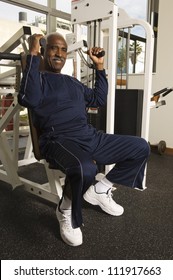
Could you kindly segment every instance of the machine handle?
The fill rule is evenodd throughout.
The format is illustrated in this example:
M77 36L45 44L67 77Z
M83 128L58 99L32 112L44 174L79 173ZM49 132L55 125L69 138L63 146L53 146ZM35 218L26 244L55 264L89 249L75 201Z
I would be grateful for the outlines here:
M43 36L39 41L41 47L40 51L42 56L44 56L44 52L46 45L46 40Z
M154 93L153 96L156 96L161 94L168 90L168 87L164 88Z
M163 97L167 95L172 91L173 91L173 88L168 89L162 96L163 96Z
M105 51L102 51L100 52L96 55L94 55L98 58L105 56Z
M105 55L105 51L103 49L102 51L95 55L93 56L96 56L98 58L103 57ZM89 51L85 52L88 54L89 54Z

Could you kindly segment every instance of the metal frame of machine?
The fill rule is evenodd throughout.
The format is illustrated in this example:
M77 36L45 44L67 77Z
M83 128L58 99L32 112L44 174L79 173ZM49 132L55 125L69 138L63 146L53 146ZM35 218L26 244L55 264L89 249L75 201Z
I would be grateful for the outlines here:
M146 55L144 81L144 93L142 131L142 137L148 140L150 109L151 88L152 80L152 72L153 50L154 38L151 26L145 21L131 18L122 10L117 7L114 0L72 0L72 6L71 21L74 26L75 42L78 46L72 45L70 51L74 51L82 47L81 42L82 38L81 29L82 25L87 26L87 42L89 46L98 45L102 47L104 44L104 35L108 36L108 46L106 50L107 54L107 65L106 69L109 86L109 91L107 105L106 132L110 133L114 133L114 110L115 104L116 72L117 40L117 31L119 28L130 27L135 25L139 25L143 26L146 32ZM57 170L49 169L47 164L44 160L40 162L44 164L48 179L48 183L42 185L18 176L18 166L30 164L36 161L32 153L32 146L30 134L29 135L24 157L23 161L18 159L19 119L20 106L17 102L16 94L19 88L21 71L20 65L17 61L11 74L16 75L16 87L14 97L14 101L0 121L0 159L2 164L0 168L0 180L4 181L10 184L13 189L19 186L23 185L26 190L34 194L53 202L57 203L62 191L62 185L64 181L64 176ZM26 40L30 33L28 28L23 27L7 42L0 48L0 54L10 53L18 44L22 44L25 53L27 51ZM13 147L12 151L9 146L4 129L12 117L14 116ZM77 68L77 78L80 79L80 57L76 52ZM92 69L88 69L88 75L94 74ZM111 166L106 166L106 172L110 170ZM0 74L0 81L6 76ZM144 188L145 186L145 178L144 180Z

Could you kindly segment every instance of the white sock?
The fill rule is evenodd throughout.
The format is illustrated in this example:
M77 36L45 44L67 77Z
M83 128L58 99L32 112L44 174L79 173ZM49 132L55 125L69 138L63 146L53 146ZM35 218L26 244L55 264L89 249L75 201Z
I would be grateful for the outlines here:
M111 187L112 189L113 183L111 183L105 176L102 180L95 184L95 191L98 193L107 193L107 192Z
M60 208L62 210L71 210L72 205L72 201L66 196L64 196L61 203Z

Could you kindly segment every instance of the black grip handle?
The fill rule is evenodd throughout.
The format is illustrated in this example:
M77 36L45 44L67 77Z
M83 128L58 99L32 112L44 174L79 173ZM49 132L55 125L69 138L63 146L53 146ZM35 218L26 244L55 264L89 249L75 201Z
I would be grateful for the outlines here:
M154 93L153 96L156 96L161 94L168 90L167 86L166 88L164 88Z
M46 40L43 36L39 41L41 47L45 48L46 44Z
M98 58L103 57L105 55L105 51L104 50L100 52L97 54L93 56L96 56Z
M41 50L41 55L44 56L44 52L46 45L46 40L43 36L39 41L41 47L40 52Z
M98 58L103 57L105 55L105 51L103 50L101 51L97 54L93 54L92 52L92 55L97 57ZM89 56L89 50L88 50L84 53L87 53Z
M173 91L173 88L168 89L162 96L163 96L163 97L167 95L171 92Z

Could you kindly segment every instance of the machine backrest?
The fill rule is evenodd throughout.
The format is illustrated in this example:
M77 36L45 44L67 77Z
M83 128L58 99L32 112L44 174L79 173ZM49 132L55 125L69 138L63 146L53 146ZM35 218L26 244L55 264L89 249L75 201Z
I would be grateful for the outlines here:
M28 117L30 130L32 143L33 147L33 152L36 159L39 160L43 159L40 152L39 146L39 142L38 140L40 135L40 131L34 126L33 121L32 110L30 109L28 109ZM26 63L26 55L23 53L21 53L21 64L22 72L24 71Z
M34 126L33 121L32 112L29 108L28 111L28 116L30 129L31 137L33 148L33 152L35 157L38 161L42 159L44 158L41 155L39 145L39 141L38 141L40 134L39 130Z

